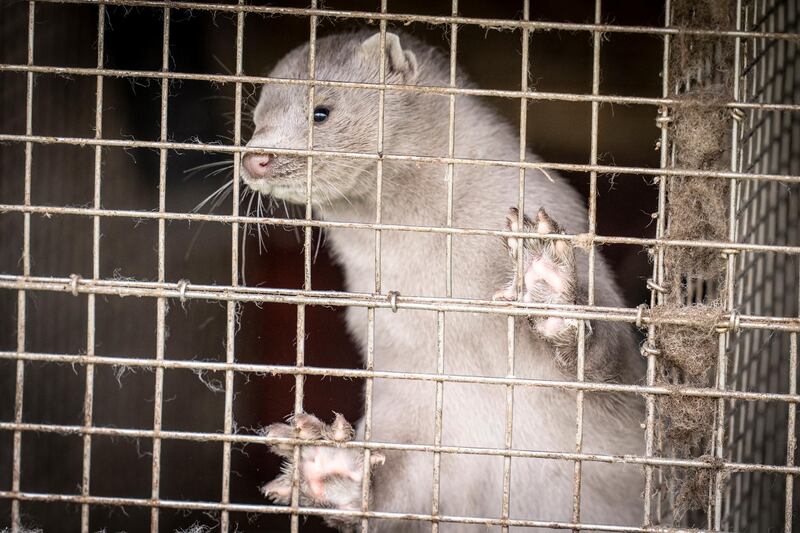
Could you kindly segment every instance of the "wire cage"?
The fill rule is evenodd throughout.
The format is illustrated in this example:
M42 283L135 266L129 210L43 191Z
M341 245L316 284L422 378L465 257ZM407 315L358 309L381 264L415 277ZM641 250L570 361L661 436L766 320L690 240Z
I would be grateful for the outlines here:
M770 403L741 404L732 402L729 407L724 447L726 456L734 461L793 466L796 440L794 407ZM732 346L728 381L735 390L774 391L791 394L796 390L797 334L748 331L740 334ZM742 313L766 316L796 316L798 312L797 286L799 274L797 256L780 254L762 256L746 251L735 262L736 306ZM722 510L725 527L732 530L775 530L784 525L787 531L797 528L797 519L792 506L796 497L791 476L782 481L767 473L754 473L731 478ZM797 201L797 184L760 183L738 183L736 221L739 240L749 243L797 244L800 210ZM736 165L741 171L766 170L794 175L800 162L798 158L797 115L793 113L768 115L756 113L742 123ZM798 102L798 60L796 47L754 41L741 47L741 94L744 101L786 103ZM770 29L779 28L798 33L798 6L754 2L743 7L743 24L748 28Z
M795 0L700 1L729 15L729 27L699 19L686 25L677 18L686 1L630 1L485 3L456 0L433 6L421 1L286 2L147 0L30 0L0 4L0 394L0 531L325 531L324 519L354 515L362 532L388 523L447 530L675 531L694 526L713 531L794 530L798 332L800 328L800 4ZM302 88L311 102L318 87L377 91L380 103L375 151L341 154L315 148L311 135L305 148L275 148L280 156L357 158L376 162L379 191L383 166L398 162L439 165L446 171L448 214L445 224L403 225L382 219L380 199L372 221L326 221L314 217L309 171L306 203L294 208L248 195L238 175L252 132L251 112L262 84ZM559 173L588 199L587 232L562 237L588 250L591 280L599 254L607 258L621 285L627 306L600 307L590 291L587 305L560 306L470 298L453 292L453 242L470 238L505 239L515 232L453 224L454 169L463 166L510 168L523 184L527 172ZM284 442L297 455L308 440L271 437L260 429L291 413L333 411L365 421L364 433L346 445L369 456L392 450L423 454L430 459L431 506L422 514L371 509L369 475L365 475L360 509L343 510L302 505L295 489L288 506L266 502L257 489L280 472L280 459L268 453L269 446ZM271 78L263 70L294 47L309 41L312 66L317 36L369 25L382 38L403 27L449 56L450 83L445 86L407 86L377 83L316 79L313 69L302 79ZM383 101L390 90L440 96L450 115L449 152L440 156L383 153ZM515 372L515 324L536 313L579 321L577 374L554 380ZM448 277L445 294L405 294L381 282L381 248L392 233L441 236ZM394 442L371 438L373 386L390 379L430 385L433 441ZM526 390L567 391L574 397L575 446L551 451L514 446L515 397ZM582 473L588 463L641 467L641 522L627 526L582 520ZM508 320L508 344L500 374L451 372L445 332L449 317L466 313ZM460 445L442 441L448 386L492 386L503 398L501 446ZM518 129L517 160L462 158L454 148L457 100L464 97L485 99ZM583 444L584 397L619 393L642 401L641 453L598 452ZM596 320L636 326L646 369L635 382L593 381L582 368L588 324ZM448 514L440 495L451 455L497 460L502 486L495 515ZM376 369L376 323L413 310L436 316L429 369ZM693 326L682 311L712 304L713 368L699 381L663 380L666 326ZM536 517L514 516L513 465L526 460L567 463L571 474L571 509ZM678 235L674 185L693 178L721 184L725 235ZM681 160L675 127L683 107L696 105L723 116L726 132L715 166L692 167ZM370 292L349 292L323 237L329 228L353 228L374 238L375 266ZM708 431L683 455L670 439L670 422L661 402L676 399L710 404ZM679 248L712 253L719 261L719 276L691 278L671 269L670 252ZM343 312L346 308L361 308L367 317L364 347L348 336ZM727 93L709 104L691 90L714 84L724 73ZM681 53L701 60L689 83L674 72ZM671 304L668 283L677 278L682 292L674 314L657 311ZM702 478L687 513L679 484ZM465 68L477 84L461 87L455 65ZM529 161L528 145L543 157ZM721 75L720 53L730 62Z

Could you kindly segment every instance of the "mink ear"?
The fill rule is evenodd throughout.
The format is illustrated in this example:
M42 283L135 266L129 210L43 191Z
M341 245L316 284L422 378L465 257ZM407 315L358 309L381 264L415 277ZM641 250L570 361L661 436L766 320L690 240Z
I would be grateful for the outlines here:
M416 80L418 66L415 54L409 50L403 50L399 37L396 33L386 32L385 38L387 69L386 73L388 79L393 75L399 76L406 83ZM367 58L371 61L380 61L380 49L381 37L380 33L376 33L364 41L361 46L362 51Z

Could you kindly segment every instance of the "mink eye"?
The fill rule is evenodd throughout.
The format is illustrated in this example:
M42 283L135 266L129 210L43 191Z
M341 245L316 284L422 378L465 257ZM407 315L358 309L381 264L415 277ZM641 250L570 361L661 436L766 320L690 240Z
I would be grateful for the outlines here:
M314 109L313 119L315 123L320 123L324 122L328 118L330 111L327 107L319 106Z

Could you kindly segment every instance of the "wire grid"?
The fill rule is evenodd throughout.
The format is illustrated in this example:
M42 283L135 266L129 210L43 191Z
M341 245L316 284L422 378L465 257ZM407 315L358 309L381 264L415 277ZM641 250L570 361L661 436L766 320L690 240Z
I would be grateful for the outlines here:
M603 25L601 0L596 0L594 24L532 21L527 0L520 21L461 18L455 0L449 17L389 13L383 0L380 13L323 10L314 3L307 9L218 4L124 0L31 0L29 4L27 61L25 65L2 64L0 70L27 74L25 135L0 134L1 142L25 143L25 191L23 204L0 205L0 212L23 214L23 275L0 275L0 289L17 291L17 350L0 352L1 359L16 361L14 421L0 422L0 431L13 432L12 487L0 496L11 501L13 532L20 527L20 502L69 502L81 505L81 531L89 532L89 508L95 504L150 507L152 531L158 531L160 508L220 511L220 530L229 530L229 512L291 514L291 531L299 530L299 515L353 515L361 518L361 530L368 530L370 517L429 521L433 532L443 523L474 524L613 531L652 531L663 513L652 501L654 470L667 466L718 468L712 529L721 530L722 475L783 475L787 494L791 494L793 476L800 472L793 460L797 353L797 309L772 307L776 291L785 290L786 301L797 302L797 279L779 278L769 286L772 298L756 297L764 291L755 272L778 273L782 264L796 263L800 249L796 238L776 239L778 231L796 222L796 200L785 209L785 227L764 213L784 187L798 188L800 169L760 152L773 139L762 132L785 113L796 124L799 102L777 102L763 88L776 69L775 45L795 46L799 36L775 21L765 1L740 9L737 30L690 30L696 34L733 39L751 53L739 93L726 106L749 114L748 132L743 134L729 173L670 168L665 127L662 131L660 168L599 165L597 152L599 105L605 103L659 106L661 117L675 101L665 80L661 99L599 95L601 35L607 31L660 35L664 42L664 73L668 67L670 39L678 30L669 26L669 1L665 27ZM718 327L725 338L740 331L732 372L747 368L765 356L757 341L778 332L791 342L774 349L778 357L789 357L789 387L778 392L751 390L734 376L734 388L725 388L727 349L722 348L718 386L712 389L684 389L678 394L719 399L721 424L716 431L718 464L659 456L653 442L654 397L675 392L654 383L655 355L649 354L646 385L586 382L583 375L585 320L620 321L654 330L655 323L644 308L617 308L594 306L595 246L614 243L654 249L654 283L664 281L663 254L667 246L711 247L728 254L728 271L742 273L726 290L738 289L737 309L730 307ZM295 482L290 506L239 504L230 500L230 454L233 443L286 443L295 445L295 460L306 441L237 434L233 429L233 374L266 373L295 376L295 413L302 412L305 376L364 377L366 428L363 440L343 445L363 451L368 466L370 453L383 449L432 452L434 489L430 514L399 514L369 510L369 468L365 465L361 509L354 511L301 507ZM527 169L577 170L590 173L589 234L566 237L591 241L588 305L576 306L490 302L452 297L452 239L454 235L526 236L519 233L453 227L453 169L456 164L519 168L519 212L523 214L524 178ZM376 153L337 153L313 149L313 127L305 150L273 150L309 159L304 219L244 216L239 213L239 181L235 179L231 215L207 215L166 211L167 154L171 150L194 150L230 154L238 176L241 154L250 151L242 143L242 83L304 84L313 103L315 87L361 87L380 91L378 141ZM382 45L390 22L421 22L448 27L450 40L450 83L448 88L386 85L383 55L379 83L328 82L314 79L317 17L379 20ZM121 359L96 355L94 338L95 298L97 294L156 298L156 359L126 358L124 364L156 371L153 429L145 430L96 426L92 419L95 365L119 365ZM732 181L731 212L737 215L730 242L666 240L664 214L666 176L720 177ZM393 160L445 163L448 170L447 224L443 227L389 225L381 222L380 193L383 162ZM236 69L233 75L178 74L169 70L170 14L176 7L236 13ZM243 31L247 12L309 17L309 80L286 80L242 75ZM234 140L230 146L173 142L167 138L168 82L182 79L236 84ZM376 160L378 200L374 224L311 220L312 160L315 155ZM383 155L385 90L448 94L450 110L448 157ZM455 95L520 98L520 153L519 162L454 158ZM522 36L522 86L520 91L466 89L455 87L458 28L464 24L519 29ZM213 221L231 226L231 285L224 286L197 285L165 279L165 225L168 220ZM304 235L304 281L302 290L247 287L239 284L239 227L243 222L302 227ZM433 381L436 385L435 438L432 445L377 442L370 440L371 386L374 378ZM375 230L375 281L372 295L313 290L311 276L311 232L314 227L349 227ZM446 234L447 292L445 297L401 295L384 290L381 283L381 234L387 230ZM588 165L526 161L526 104L530 99L591 102L591 153ZM34 32L38 2L96 4L99 12L97 68L41 66L34 63ZM529 315L556 316L580 320L577 379L553 381L514 376L514 320ZM506 388L506 429L503 448L443 446L441 440L444 382L492 384ZM541 93L527 88L530 32L551 29L590 32L593 46L592 94ZM450 375L444 371L444 335L447 312L499 313L508 317L507 377ZM557 452L514 449L512 440L514 387L556 388L577 391L575 452ZM375 309L436 310L438 343L437 373L374 371L373 367ZM645 491L642 527L627 527L581 523L581 465L586 462L639 464L645 467ZM73 138L32 135L34 77L41 72L95 77L97 82L94 138ZM510 519L510 461L512 457L568 461L574 464L573 520L566 522ZM594 454L582 452L583 392L623 392L646 397L645 452L643 456ZM367 307L368 341L365 369L336 369L304 365L305 307L311 305ZM93 220L92 280L69 274L59 278L30 276L30 223L32 214L64 214L89 217ZM597 175L609 173L659 176L659 212L655 239L597 235L596 230ZM90 145L95 151L93 207L51 207L31 204L31 170L33 147L46 144ZM503 456L503 496L501 517L466 517L440 514L440 454ZM165 370L182 369L222 371L225 375L225 420L223 433L165 431L161 427ZM235 361L236 306L247 301L288 303L297 307L297 352L295 365L242 364ZM26 423L22 415L25 364L30 361L77 363L85 367L84 421L80 426ZM103 63L105 5L139 6L163 11L162 69L154 72L106 69ZM53 291L88 295L86 354L36 353L26 350L26 292ZM142 437L153 441L151 498L147 499L104 497L91 495L91 448L94 435ZM192 299L226 302L226 362L177 361L164 358L166 302ZM161 444L165 439L223 442L222 496L219 502L164 499L160 494ZM22 436L25 432L78 434L84 438L81 494L32 493L20 491ZM100 222L103 217L146 218L158 220L158 278L156 282L99 279ZM155 212L101 208L102 148L110 146L159 149L159 209ZM103 139L103 84L106 77L148 77L161 82L160 137L158 141ZM732 407L730 427L750 428L754 414L742 415L744 404L787 407L786 461L769 462L740 452L723 456L726 401ZM748 525L748 488L735 484L726 504L726 528ZM727 434L730 446L752 436L747 431ZM792 497L784 503L787 531L791 529ZM663 323L681 324L682 318L663 319ZM662 296L654 290L652 305Z
M737 404L730 402L726 455L737 459L763 463L793 465L796 445L796 410L794 405L764 404ZM736 304L744 312L773 315L797 316L800 306L797 295L800 273L796 256L743 254L737 260ZM797 368L798 340L796 334L774 335L746 332L735 343L730 376L737 389L759 390L767 387L792 393L797 392ZM794 518L794 476L786 476L785 482L760 474L735 477L731 482L725 504L726 526L734 530L777 530L783 524L787 532L797 524ZM783 187L770 183L755 186L751 183L741 183L736 215L739 234L742 241L797 242L800 238L800 208L797 186ZM760 41L754 41L744 49L742 87L743 97L751 100L800 101L800 55L796 46ZM747 118L741 134L739 164L743 170L770 168L792 169L800 166L799 123L796 114L764 114L756 111ZM800 11L797 4L760 1L749 4L743 13L746 27L800 29Z

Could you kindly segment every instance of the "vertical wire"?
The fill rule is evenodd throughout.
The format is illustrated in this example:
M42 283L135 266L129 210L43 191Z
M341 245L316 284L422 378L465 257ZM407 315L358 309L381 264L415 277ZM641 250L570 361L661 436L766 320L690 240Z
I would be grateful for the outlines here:
M790 286L784 274L786 266L784 254L765 254L768 274L763 280L762 287L763 299L765 303L765 312L774 315L786 315L788 310L784 308L784 300L777 295L779 281ZM776 438L771 444L769 437L770 431L779 432L778 424L784 407L788 410L786 423L788 429L788 413L792 407L779 402L766 402L764 414L768 420L775 420L771 427L764 426L764 436L765 448L758 462L776 464L783 458L777 453L784 444L788 445L788 435L785 443ZM786 70L784 42L774 41L770 43L767 67L770 77L768 101L784 102L782 80ZM774 242L781 237L779 224L783 223L779 184L772 182L766 182L767 206L764 215L768 237L765 242ZM783 362L780 338L769 338L765 339L763 351L767 357L766 375L763 381L768 388L777 387L783 377L781 372L789 366L790 361ZM770 140L765 152L769 169L780 174L782 161L780 141L776 141L782 135L783 113L772 113L768 115L767 129ZM772 517L768 509L780 507L776 497L780 489L776 488L769 491L765 490L760 503L762 528L769 528ZM769 32L785 26L782 15L784 6L776 5L776 1L770 1ZM770 363L773 357L777 362L777 368ZM784 479L784 490L788 475Z
M763 216L767 209L767 201L765 197L765 184L759 184L755 189L754 219L755 242L766 242L767 236ZM756 137L756 143L754 148L758 171L766 171L768 167L768 156L763 152L763 148L769 140L769 134L765 125L769 119L769 115L760 111ZM767 62L764 58L769 54L769 47L767 39L759 39L761 48L758 59L758 86L754 94L760 102L767 102L766 89L769 83L769 75L767 69ZM763 254L754 253L755 274L751 293L757 294L755 311L760 314L765 312L765 305L760 295L762 281L767 274ZM769 13L765 0L760 0L757 23L762 29L767 30ZM761 376L763 365L760 357L754 357L753 385L757 385L757 380ZM759 333L756 338L755 349L760 350L765 337ZM757 444L759 440L759 430L750 431L752 444ZM759 406L755 402L752 406L753 421L760 412Z
M87 430L92 426L94 387L94 364L87 364L85 379L84 414L84 427L87 431L83 438L83 454L81 495L87 498L90 494L91 458L91 436ZM95 294L91 293L87 295L87 343L86 354L91 357L95 355L95 341L96 317ZM102 139L103 113L103 95L104 81L102 75L97 75L96 80L95 126L95 139ZM92 279L97 281L100 277L99 259L100 249L100 216L93 216L92 269ZM102 147L96 145L95 149L94 174L94 191L93 206L96 210L101 208L101 201ZM104 62L104 44L105 4L98 4L97 46L97 68L102 70ZM84 502L81 507L81 532L89 533L89 516L90 506Z
M160 497L161 449L161 439L159 435L162 423L163 394L164 382L164 370L163 366L157 366L155 376L154 414L153 423L154 434L153 441L151 494L152 500L157 501ZM158 297L157 302L157 318L156 361L163 361L165 353L165 323L167 303L165 297ZM165 76L161 80L160 125L160 142L166 142L168 138L167 120L169 89L169 79ZM164 214L166 205L166 185L167 149L161 147L159 157L159 212ZM163 7L162 72L166 74L169 70L170 7ZM158 218L158 282L165 282L165 218ZM159 533L159 508L155 505L151 510L151 533Z
M375 223L380 225L382 218L382 201L384 138L385 106L385 87L378 90L378 113L377 150L378 158L376 162L376 202ZM374 238L375 253L374 262L374 290L377 295L381 293L381 241L382 233L380 229L374 229ZM386 82L386 32L387 26L386 19L380 19L380 48L379 83L383 86ZM387 0L381 0L381 13L385 14L387 10Z
M717 390L724 391L726 387L728 356L728 346L736 332L728 330L720 335L719 346L717 385ZM725 304L727 313L735 312L735 286L736 258L735 254L727 254L726 261L726 290ZM720 397L717 401L717 414L715 440L715 455L719 460L724 460L725 422L725 399ZM730 191L729 202L728 238L730 242L736 242L737 236L736 214L737 210L737 186L738 180L732 178L729 182ZM722 494L726 473L720 470L715 473L714 494L714 527L720 530L722 521ZM741 38L737 36L734 41L733 90L733 98L737 103L740 98L740 52ZM731 149L731 160L730 165L731 171L736 172L739 167L739 120L732 120ZM741 32L742 24L742 9L741 0L737 0L736 9L736 30Z
M449 88L456 88L457 64L457 46L458 24L453 22L450 26L450 71ZM455 171L453 162L448 162L447 167L447 209L446 222L448 228L452 227L453 217L453 200ZM455 111L456 103L455 94L449 94L448 157L453 159L455 151ZM446 237L446 293L447 297L452 297L452 234L448 233ZM458 16L458 0L452 0L452 16Z
M431 528L432 533L439 533L439 527L438 516L440 512L441 455L439 451L435 451L433 455L433 480L431 513L432 517ZM434 420L434 446L438 447L441 446L442 437L443 383L440 381L436 381L436 394ZM443 373L443 368L445 345L445 316L443 311L437 312L437 373Z
M600 57L602 37L601 32L594 30L593 36L592 96L599 96L600 76ZM593 100L591 104L591 133L590 164L594 166L598 163L599 115L599 101ZM597 220L597 181L598 175L597 171L590 171L589 219L589 235L594 236L596 232ZM596 249L593 242L589 250L588 305L593 305L594 299ZM602 0L595 0L595 17L594 22L598 25L602 23Z
M728 436L728 449L739 462L743 459L743 438L746 420L743 407L731 399L729 406L731 430ZM743 476L739 474L731 483L727 484L726 491L724 515L727 521L724 527L739 530L738 521L741 513L732 514L732 509L739 509L741 504L741 496ZM741 340L737 340L734 349L734 359L731 375L736 377L739 389L746 388L749 365L749 355L751 351ZM752 292L750 285L752 274L747 262L749 252L745 251L738 255L739 267L744 282L737 285L738 294L735 300L745 307L750 303L744 298L747 294L752 300ZM742 238L749 241L749 208L745 207L739 215L738 225L741 229ZM740 96L742 101L748 101L748 74L746 70L742 75ZM751 180L745 180L742 184L742 192L739 196L747 201L751 198ZM745 7L741 10L743 14L743 27L749 27L749 9ZM744 164L744 148L740 146L740 164ZM752 145L747 142L748 160L749 164ZM747 129L752 129L753 113L748 113L750 124ZM752 334L747 334L747 342L753 339ZM746 48L750 45L746 40L744 44Z
M774 287L777 274L776 267L778 258L782 254L762 254L764 274L759 283L759 291L762 303L761 315L770 315L783 314L776 301ZM776 242L776 221L778 214L777 184L767 180L762 188L763 206L760 218L760 223L764 230L764 238L761 242ZM766 85L762 89L765 103L780 99L778 79L779 74L776 70L777 49L782 44L776 40L765 45L766 55L761 58L768 77ZM780 172L780 156L774 157L775 131L776 126L780 135L780 113L768 113L763 126L766 132L766 144L761 148L764 167L769 171ZM777 490L768 489L766 481L767 476L763 476L761 495L756 504L759 510L756 527L760 529L769 529L769 523L771 518L769 510L776 505L772 500L776 495ZM775 447L783 445L776 440L768 437L777 432L776 424L769 426L763 424L761 435L762 448L753 460L762 463L775 464L778 460L777 454L771 453ZM771 377L779 372L774 371L772 362L774 341L766 335L759 351L759 359L764 360L764 369L759 381L767 387L771 386ZM764 3L765 10L764 25L767 31L775 32L777 7L774 1ZM773 402L764 402L761 415L768 420L777 420L779 415L778 409L780 405ZM782 362L778 355L777 360L778 369Z
M655 397L651 394L646 394L645 457L649 459L655 456ZM653 526L652 513L653 479L654 467L648 463L645 468L643 527ZM656 238L661 239L665 235L666 199L666 176L662 175L658 177L658 205L656 231ZM664 105L659 111L659 124L661 128L660 145L660 168L666 168L669 160L667 121L669 117L669 109ZM668 98L670 91L669 59L670 55L670 35L666 33L663 37L662 79L662 98ZM664 248L660 246L655 248L652 274L656 286L662 286L664 279ZM656 356L652 351L647 353L646 383L648 387L654 386L656 373ZM663 293L652 288L650 303L651 308L663 303ZM669 28L671 11L670 0L665 0L664 15L665 19L664 26ZM655 325L650 322L647 333L647 342L651 344L655 338ZM659 522L661 517L661 496L657 501L657 516Z
M20 356L26 349L26 294L25 290L19 290L17 305L17 352ZM22 434L17 428L13 433L12 484L12 493L20 493ZM24 384L24 362L21 358L17 360L15 389L14 412L15 423L21 424L23 414ZM30 241L31 233L30 213L26 211L23 215L23 275L27 277L31 275ZM24 206L31 206L31 171L33 142L25 142L24 176ZM33 72L28 72L26 90L26 135L32 135L32 117L34 76ZM27 65L31 67L34 63L34 36L35 2L30 0L28 16L28 38ZM20 500L16 498L11 500L11 527L12 533L18 533L21 527L20 522Z
M768 273L763 280L761 290L764 303L764 314L779 315L786 315L788 311L783 308L783 302L776 296L776 286L779 281L785 281L780 273L784 271L783 254L764 254ZM780 430L777 426L784 406L788 410L788 405L778 402L765 402L764 416L769 420L775 420L771 427L764 426L764 449L758 462L770 464L775 464L782 459L777 452L786 443L776 438L771 444L768 436L772 430L777 435ZM782 212L778 184L768 181L765 188L767 207L763 215L767 233L767 242L775 242L780 238L779 223L783 221L781 216ZM766 376L761 380L768 389L779 386L782 372L788 366L789 360L784 364L780 348L780 338L767 338L761 351L767 357ZM783 63L783 43L779 41L771 41L769 49L767 67L770 77L766 99L770 102L782 102L782 92L781 81L784 69L780 70L775 66ZM781 173L781 158L779 146L775 139L781 135L782 113L769 113L766 126L770 140L764 151L770 171ZM768 528L772 517L768 510L773 507L778 508L778 502L769 496L775 496L781 490L777 488L764 492L759 506L762 510L761 515L762 529ZM770 2L770 14L768 18L768 31L773 31L782 26L780 7L774 0ZM769 362L774 357L777 363L776 367Z
M797 403L790 403L788 406L786 463L787 467L793 467L795 463L795 455L797 443L797 438L795 433L796 427L796 421ZM797 394L798 346L798 333L790 333L789 394ZM787 474L785 480L785 490L784 529L785 533L792 533L793 503L794 474ZM800 292L800 277L797 286ZM800 307L800 294L797 300Z
M783 254L768 254L772 274L769 279L770 290L767 294L772 304L773 314L787 315L789 299L783 295L784 287L791 286L791 281L787 273L791 271L789 257ZM770 234L771 238L783 238L789 243L789 230L783 231L791 224L787 206L780 183L769 182L771 199ZM786 86L785 77L788 72L789 50L788 43L775 41L771 53L771 72L776 77L772 84L772 100L785 101L784 93ZM779 431L778 426L784 407L787 415L786 422L787 432L786 443L776 439L774 445L770 447L772 457L766 458L762 462L776 463L782 459L782 448L785 444L788 461L791 444L789 434L789 414L792 410L793 405L780 402L769 402L770 414L775 417L775 433ZM776 357L778 361L778 369L771 369L769 379L776 387L782 382L788 382L790 389L793 381L784 373L791 368L791 335L789 335L789 356L781 354L783 342L776 338L769 344L767 355ZM773 166L776 172L790 172L788 166L783 160L784 144L781 138L787 126L784 113L771 114L773 137L770 149L776 148ZM785 31L787 27L787 11L790 6L772 2L773 13L771 27ZM784 481L784 491L786 484L793 485L793 480L789 481L790 475L786 474ZM775 497L775 509L781 507ZM778 495L780 489L776 489L772 493ZM786 513L786 501L782 507Z
M432 516L431 529L432 533L438 533L439 529L438 516L440 512L441 458L440 452L435 451L433 455L433 479L431 512ZM438 447L442 441L443 411L443 382L437 379L435 387L434 445ZM444 371L445 337L445 327L446 321L444 311L438 311L437 316L437 373L441 375ZM457 80L457 50L458 24L453 22L450 26L450 66L449 87L455 89ZM454 94L449 94L448 120L448 157L453 159L455 151L455 112L456 102ZM446 168L447 202L446 227L452 227L453 215L454 165L451 161ZM452 297L453 292L452 279L452 253L453 249L452 234L447 233L446 238L446 269L445 292L447 297ZM451 0L451 15L455 17L458 13L458 0Z
M762 103L766 102L765 89L768 85L767 63L763 58L769 53L768 42L762 38L753 40L753 54L752 99ZM748 168L760 172L768 168L765 157L762 150L769 138L764 125L769 116L760 109L754 113L757 117L752 127L749 150L750 164ZM751 261L749 285L746 292L752 296L754 313L761 314L765 312L764 303L761 297L760 285L765 276L763 255L753 252ZM765 227L761 219L766 209L766 201L764 197L764 184L760 183L753 186L752 221L751 231L753 242L766 242ZM762 362L757 353L761 350L764 337L760 331L754 331L751 339L749 362L748 386L757 387L762 368ZM745 424L750 427L746 434L745 450L751 454L746 458L751 460L759 444L759 426L754 422L761 413L757 402L749 402ZM753 516L758 509L751 495L759 493L761 488L760 477L749 476L746 485L749 498L745 500L745 508L750 514L744 513L742 527L747 527L753 524ZM751 24L765 30L767 26L768 12L766 1L753 1L752 19Z
M582 474L582 464L581 460L575 460L574 465L573 513L572 518L573 523L580 523ZM578 327L577 381L582 383L585 379L586 325L584 320L579 320ZM578 454L582 453L583 437L584 405L584 391L579 389L576 393L576 423L575 450ZM599 31L593 31L593 42L592 94L596 96L599 92L600 76L600 57L601 35ZM596 100L591 103L591 134L590 165L596 165L598 156L598 140L599 104ZM597 206L597 172L593 170L590 174L589 217L588 223L590 236L596 233ZM588 305L594 305L595 247L592 243L589 252L588 292ZM600 24L602 16L602 0L595 0L595 24Z
M226 363L231 366L235 361L235 339L238 309L238 304L233 301L228 301L226 311ZM234 371L229 367L225 372L224 435L230 435L233 431ZM226 504L230 503L231 447L231 442L226 440L223 444L222 482L221 503ZM239 258L239 223L235 222L231 225L231 286L235 287L239 285L239 273L240 269ZM239 216L241 153L233 153L232 216ZM244 10L237 13L236 30L236 63L235 68L236 76L241 76L243 71ZM235 83L234 120L234 147L241 147L242 83L238 81ZM230 529L228 509L221 511L220 522L220 532L225 533ZM239 6L244 5L244 0L239 0Z
M530 36L530 28L522 27L521 52L520 85L522 92L527 92L529 88ZM516 327L516 318L512 316L507 316L507 349L506 372L507 377L514 377L515 373ZM507 455L503 457L503 489L501 515L503 519L509 519L511 511L511 457ZM509 451L513 445L513 423L514 385L507 385L504 440L504 448ZM527 116L528 100L523 97L520 101L519 150L519 162L525 162L527 155ZM523 228L525 201L525 182L526 170L520 166L518 177L518 194L517 205L518 211L517 224L519 229ZM523 253L517 253L515 264L517 285L515 289L519 301L523 301ZM527 22L530 18L530 0L523 0L523 20ZM504 524L501 529L503 533L508 533L509 527ZM516 250L522 250L521 243Z
M363 513L369 511L370 486L371 480L371 449L364 448L363 468L362 475L362 494L361 509ZM372 401L373 377L367 377L365 383L365 392L364 433L363 438L364 442L369 442L371 438L372 420ZM365 371L372 372L374 369L374 332L375 308L370 306L367 310L368 316L368 330ZM366 516L361 519L360 529L362 533L367 533L369 526L369 520Z
M314 118L315 78L317 15L309 15L308 79L312 82L308 85L307 96L307 115L306 119L308 127L307 142L307 150L313 150L314 136ZM299 518L298 513L300 472L297 466L300 459L300 447L296 445L293 448L292 476L291 511L290 528L292 533L297 533L299 529ZM305 364L305 314L306 308L305 304L297 304L296 350L296 366L301 369ZM311 290L312 227L308 224L304 228L304 279L303 284L304 290ZM309 222L312 218L312 199L313 155L309 154L306 160L307 165L305 210L304 219ZM304 411L303 406L305 375L299 372L295 376L295 394L294 411L295 417ZM311 0L311 9L316 9L318 0Z
M379 157L376 163L376 202L375 223L380 225L382 218L382 193L385 113L385 89L381 88L378 93L378 113L377 152ZM366 513L369 509L371 474L371 449L364 447L363 452L363 458L361 511ZM366 377L364 395L365 401L363 442L369 442L371 438L372 424L372 411L373 377ZM374 368L375 314L375 307L368 307L367 312L368 328L365 370L372 372ZM379 295L382 291L381 270L381 231L377 228L374 232L374 255L374 292ZM387 26L386 19L380 19L380 45L379 84L384 85L386 78L386 32ZM362 517L360 528L362 533L367 533L369 526L369 521L367 517ZM381 14L387 13L387 0L381 0Z
M795 455L797 446L796 425L797 403L788 403L786 464L789 468L795 466ZM790 333L789 372L789 394L797 394L798 350L798 333ZM787 474L785 481L784 533L792 533L793 514L794 474ZM800 257L795 262L798 268L798 275L795 286L797 293L796 301L798 314L800 318ZM797 221L797 213L792 218L791 211L792 200L788 200L786 218L787 222L793 218ZM798 8L796 6L793 13L787 14L784 20L794 20L797 25ZM795 67L791 68L796 82L797 74L794 70L797 64L797 44L791 58L795 60ZM794 90L796 96L800 88L795 85ZM789 44L783 45L789 50ZM789 264L788 260L784 264Z
M730 400L729 405L728 416L730 427L727 440L727 450L740 461L742 457L742 441L741 436L744 432L744 418L741 405L737 406L735 401ZM738 516L733 516L732 508L739 503L734 504L734 498L739 499L741 491L742 476L736 476L726 487L724 502L725 508L723 513L725 529L739 529L737 522ZM747 369L746 359L749 352L741 339L734 343L733 360L733 366L731 370L731 376L735 376L737 382L734 386L739 389L744 389L746 381ZM744 296L752 293L744 291L750 276L747 266L747 252L742 252L737 258L740 273L736 276L744 279L744 283L738 283L736 288L737 292L736 300L743 307L741 312L746 312L745 306L749 305ZM737 212L737 225L744 240L749 240L748 233L749 210L745 206L742 212ZM746 180L741 184L742 190L739 196L747 201L750 197L750 180ZM747 89L747 72L742 75L742 91L740 95L743 102L748 100ZM744 148L740 147L738 157L740 166L744 163ZM744 18L743 25L747 28L748 10L743 8ZM734 521L733 527L730 520Z
M507 455L503 457L503 490L501 516L504 519L510 519L511 493L511 457ZM505 429L504 448L509 451L513 445L513 407L514 389L513 385L506 385L506 411L505 415L506 421ZM508 348L507 361L507 377L513 378L515 373L515 322L514 317L509 316L507 320L508 325L507 330L507 344ZM503 524L502 529L503 533L508 533L509 529L508 524Z
M742 215L742 226L744 235L753 242L759 242L758 237L753 235L757 223L758 203L758 189L760 185L745 179L743 197L754 204L750 207L745 209ZM755 41L748 41L750 64L755 65L755 69L745 71L741 88L741 100L746 101L757 97L760 65L756 61L759 53ZM746 272L744 281L741 285L740 293L741 301L744 302L744 295L748 295L748 303L753 312L761 312L755 299L755 271L756 259L754 253L744 252L741 263ZM733 530L740 530L748 502L741 497L750 491L752 476L737 475L735 479L736 491L736 512L733 516L732 526ZM754 432L747 430L754 403L750 402L744 408L740 407L739 426L739 437L737 445L737 459L744 462L749 445L746 441ZM753 353L758 349L755 345L756 332L750 332L743 357L740 383L743 388L749 387L752 371ZM752 136L746 143L746 153L741 153L742 165L749 170L758 164L755 149L760 139L755 140ZM753 2L753 9L747 7L743 10L744 16L743 27L748 27L756 21L758 14L758 5ZM747 131L757 137L760 133L756 124L761 118L756 119L756 113L749 112Z

